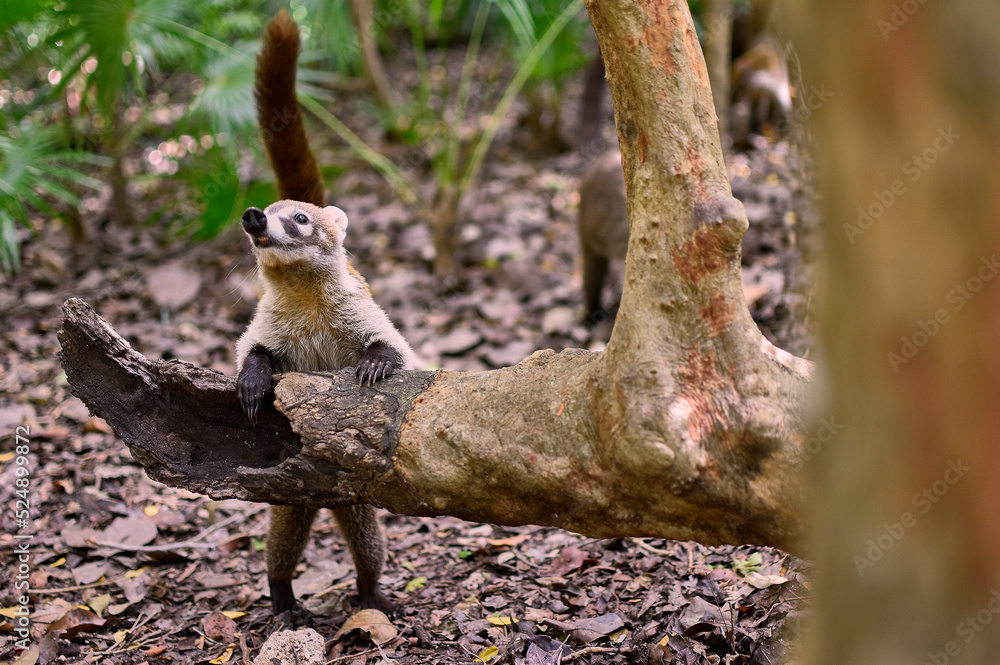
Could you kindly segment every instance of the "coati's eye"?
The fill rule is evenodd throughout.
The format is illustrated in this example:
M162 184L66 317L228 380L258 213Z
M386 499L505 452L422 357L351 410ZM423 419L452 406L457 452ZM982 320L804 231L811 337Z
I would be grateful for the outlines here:
M305 224L309 223L308 217L302 213L296 213L293 218L296 223L301 224Z

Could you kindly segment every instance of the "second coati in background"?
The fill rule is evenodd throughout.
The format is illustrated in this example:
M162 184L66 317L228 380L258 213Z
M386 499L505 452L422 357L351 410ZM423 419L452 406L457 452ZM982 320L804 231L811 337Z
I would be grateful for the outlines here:
M414 362L413 352L381 308L374 301L363 278L349 264L343 244L348 218L338 207L324 206L324 190L320 173L308 143L294 87L300 36L294 22L283 9L267 26L255 76L258 119L271 164L276 174L279 193L284 199L261 210L251 207L243 214L243 227L249 238L266 289L249 326L237 344L238 396L252 423L270 392L273 373L292 371L323 371L354 367L360 384L386 378L396 369L411 369ZM273 610L278 614L295 607L291 578L307 544L317 509L301 506L273 506L267 540L266 559ZM361 605L393 613L395 606L378 586L385 555L384 537L374 508L365 504L331 509L354 558Z
M626 191L620 151L616 148L602 153L593 159L582 177L579 192L578 226L583 264L583 286L585 306L585 323L592 326L615 315L616 305L601 307L602 294L611 261L625 261L629 232ZM749 105L748 118L743 122L734 122L734 144L747 145L746 137L751 132L762 132L766 129L772 134L787 127L792 112L792 91L789 81L788 67L782 46L766 29L753 37L749 50L736 55L732 68L732 90L734 106ZM600 145L601 128L605 120L602 101L607 87L603 62L599 56L586 68L579 124L579 149L585 153Z
M578 227L583 263L583 285L587 325L593 325L614 315L616 307L602 308L602 294L611 261L624 261L628 245L629 231L625 182L620 151L610 150L600 155L591 162L581 181L579 193Z
M748 144L747 136L752 133L774 136L786 129L792 113L792 90L786 57L781 43L770 33L764 32L756 37L748 50L733 59L732 76L733 114L736 118L733 134L734 145L743 146Z
M626 208L627 200L620 153L617 147L606 151L606 144L602 139L602 130L607 121L603 101L607 84L605 78L606 72L600 52L585 70L577 136L579 151L586 155L601 151L590 163L581 180L577 224L582 256L585 311L584 324L594 326L615 315L616 306L602 307L602 293L612 261L623 261L626 254L629 232Z

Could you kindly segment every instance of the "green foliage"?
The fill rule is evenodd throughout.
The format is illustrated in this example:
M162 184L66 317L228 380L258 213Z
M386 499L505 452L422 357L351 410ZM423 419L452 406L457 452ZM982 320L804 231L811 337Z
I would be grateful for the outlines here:
M585 12L578 12L555 37L550 48L545 49L529 78L528 85L536 85L545 81L559 88L570 75L574 74L590 60L595 54L581 50L589 31L589 20ZM571 0L497 0L497 5L505 18L512 36L514 57L517 62L523 61L549 28L571 4Z
M741 576L745 576L750 573L759 571L762 566L762 556L760 552L754 552L746 559L734 557L732 563L732 569Z
M29 125L0 138L0 243L0 260L5 271L10 272L20 267L16 230L16 225L27 225L29 221L29 208L56 216L60 213L53 201L74 208L80 204L80 198L73 192L74 186L97 191L102 185L100 181L82 172L79 167L86 165L98 166L107 165L108 160L87 152L65 149L58 128L37 128Z
M14 129L28 121L35 128L3 143L4 188L15 193L0 212L0 250L7 268L16 265L15 226L26 222L29 210L55 215L78 206L81 187L98 183L63 175L52 165L74 161L89 165L96 176L111 160L95 160L92 152L70 150L70 146L97 146L117 160L146 132L159 133L154 145L182 135L228 137L230 141L212 141L212 156L186 160L181 170L203 195L204 213L195 225L183 224L203 237L219 230L223 211L228 215L243 202L249 187L234 174L240 151L247 148L233 138L256 135L252 95L253 59L263 22L262 0L66 0L57 4L48 0L0 1L0 20L7 29L0 44L0 76L11 88L0 92L0 126ZM151 122L150 111L174 108L179 101L193 110L174 123ZM225 164L232 181L221 188L213 178L220 172L211 165ZM17 166L22 162L33 165L23 176ZM70 112L67 98L79 100ZM159 177L169 177L169 173L153 171Z
M181 229L204 238L227 226L247 203L264 203L274 197L273 185L244 182L236 169L247 149L260 153L252 94L254 56L265 20L284 4L283 0L0 0L0 127L8 133L0 144L0 259L7 270L17 266L16 229L34 213L57 216L77 207L84 192L108 184L101 171L126 156L134 157L136 142L154 147L186 141L195 145L175 156L169 171L145 162L137 180L174 177L186 195L178 198L178 211L162 210L164 220L182 219ZM385 116L386 126L407 142L425 151L441 186L448 188L455 207L476 175L497 128L518 90L534 81L561 80L582 63L579 28L587 26L584 12L564 17L571 0L375 0L375 36L387 47L407 33L416 55L420 83L408 99ZM301 60L355 75L360 71L358 43L346 0L291 0L289 9L302 26L305 46ZM303 102L381 172L407 202L428 210L400 169L368 147L313 98ZM493 92L474 85L482 40L507 39L518 71ZM443 69L445 46L464 41L466 53L457 88ZM302 88L322 98L329 74L313 68L302 72ZM486 99L500 97L491 114L482 108Z
M291 5L292 18L302 27L305 48L310 49L300 55L300 64L322 59L327 60L334 70L344 75L356 75L361 73L360 51L353 21L346 0L292 0ZM377 29L383 27L377 24Z
M32 21L55 4L55 0L0 0L0 31L7 31L7 29L20 23Z
M106 119L111 119L129 84L134 86L136 96L141 96L142 82L140 69L145 62L155 64L155 57L162 52L175 56L182 51L170 28L183 13L190 0L67 0L57 12L57 21L63 26L51 38L69 58L74 58L84 64L85 91L94 90L99 109ZM78 69L71 66L69 72Z
M253 97L253 71L248 65L248 54L237 51L230 53L222 53L205 65L204 88L192 107L200 115L193 119L196 125L200 122L206 123L215 132L224 132L232 136L255 134L256 114Z
M210 238L232 223L250 203L257 205L271 203L276 197L276 190L272 183L248 182L239 176L232 156L227 149L215 147L193 160L178 174L196 195L196 201L202 213L196 224L183 226L182 230L192 232L197 239Z

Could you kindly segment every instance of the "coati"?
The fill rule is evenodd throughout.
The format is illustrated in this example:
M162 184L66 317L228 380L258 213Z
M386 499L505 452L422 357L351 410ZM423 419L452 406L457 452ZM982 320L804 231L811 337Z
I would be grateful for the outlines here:
M620 152L614 149L603 153L592 161L581 180L578 225L583 261L584 296L586 313L585 323L591 326L613 315L615 308L602 309L601 296L611 260L625 260L629 233L625 184ZM775 128L783 128L789 119L792 108L792 95L787 64L781 44L766 30L755 37L752 47L734 60L732 68L732 86L735 104L749 105L749 124L734 123L733 135L737 135L736 144L743 145L748 131L759 131L768 124ZM580 149L583 153L600 137L601 101L606 87L603 62L598 54L585 73L579 128Z
M734 112L738 119L733 131L735 144L742 145L746 143L746 137L750 132L761 133L783 130L787 126L792 110L792 92L787 63L782 46L778 40L767 31L758 35L749 49L734 59L732 66L732 89Z
M615 308L603 309L601 303L601 296L611 260L624 261L628 244L629 232L625 183L619 150L610 150L597 157L589 166L581 181L578 217L578 226L583 262L583 284L587 325L594 325L614 314Z
M266 289L254 317L236 346L238 400L253 423L270 393L272 375L279 372L335 370L354 366L359 383L372 383L392 374L395 369L412 369L414 361L412 350L371 295L366 283L348 262L343 244L348 220L343 211L333 206L323 207L323 184L307 139L294 89L299 39L296 24L283 10L268 24L255 76L258 117L268 155L277 177L279 193L286 198L263 209L249 207L241 217ZM317 509L300 506L272 506L265 558L274 614L293 609L295 602L291 581L307 542ZM355 561L360 605L393 613L395 606L378 585L385 554L384 538L374 509L366 504L332 509Z
M579 189L578 227L583 263L583 284L585 307L584 324L593 326L614 315L616 307L602 308L601 297L611 261L624 260L628 242L628 224L624 175L622 169L620 152L616 149L606 150L601 137L605 116L603 101L607 87L605 77L606 71L601 54L599 50L597 56L585 70L578 128L578 150L587 157L596 148L603 151L592 160L582 178Z

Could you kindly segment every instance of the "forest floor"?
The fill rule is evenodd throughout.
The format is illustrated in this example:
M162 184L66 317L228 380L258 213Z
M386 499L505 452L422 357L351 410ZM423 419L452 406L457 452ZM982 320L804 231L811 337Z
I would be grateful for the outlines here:
M124 444L69 391L57 357L62 302L71 296L85 299L139 351L151 358L178 359L233 374L234 343L248 322L259 294L249 249L237 222L214 240L191 246L150 225L127 231L108 223L109 195L94 204L88 246L73 248L63 227L48 221L23 239L23 269L0 283L0 307L8 324L0 332L0 464L0 504L3 508L0 542L0 662L17 654L14 614L25 574L31 591L31 638L40 662L159 663L251 662L273 629L262 550L268 522L263 505L212 500L151 482L131 459ZM383 586L404 612L378 628L337 632L357 610L350 557L330 515L318 519L294 589L304 605L296 620L323 635L330 663L709 663L779 663L795 658L796 626L808 593L806 562L776 550L751 546L710 548L694 543L650 539L598 540L548 527L506 528L453 520L386 516L389 558ZM329 185L333 200L351 219L346 245L356 266L417 353L424 368L483 370L515 364L539 348L602 348L610 331L582 326L581 268L575 225L578 180L588 160L576 152L538 157L527 150L526 129L512 125L502 131L461 219L458 280L444 290L431 273L430 230L370 170L354 167ZM726 155L733 190L747 210L751 227L743 242L744 286L749 307L764 334L782 348L808 357L812 267L820 239L807 167L789 142L758 138L753 149ZM15 518L17 468L14 431L27 432L31 516L20 529ZM138 213L154 210L160 201L134 191ZM28 547L31 562L19 569L16 555ZM343 154L320 149L320 162Z

